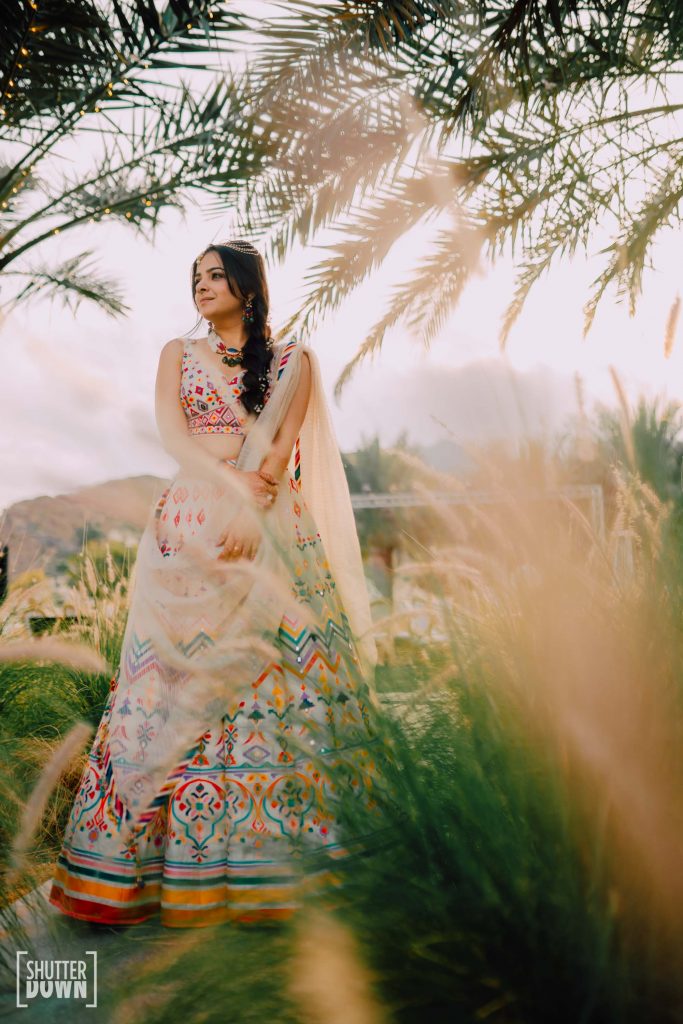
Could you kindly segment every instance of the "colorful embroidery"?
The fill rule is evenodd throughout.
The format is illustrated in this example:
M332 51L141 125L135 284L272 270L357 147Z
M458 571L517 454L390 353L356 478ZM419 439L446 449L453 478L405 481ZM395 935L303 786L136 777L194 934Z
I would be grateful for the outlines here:
M180 401L188 420L188 430L190 434L217 433L246 434L247 413L241 403L244 370L240 369L231 377L220 374L218 387L214 382L203 363L184 345L181 370ZM279 380L296 345L296 338L284 346L278 367L277 376ZM271 365L269 384L264 395L264 406L272 394L273 374Z
M286 344L281 357L277 375L277 379L279 380L297 343L296 339L292 339ZM299 438L297 436L295 446L294 479L300 481L300 447Z
M180 392L180 401L188 419L188 430L190 434L211 433L245 434L246 415L240 401L240 396L243 390L242 381L243 369L230 378L221 374L221 388L216 387L203 364L185 347L182 360Z
M112 768L123 734L139 736L142 748L165 710L152 700L116 701L120 675L140 679L160 673L160 659L149 638L135 634L111 683L109 695L70 814L49 901L72 917L112 924L134 924L160 913L162 925L173 927L204 926L234 919L246 921L289 916L299 906L300 885L335 886L334 861L362 852L385 832L380 816L373 836L341 836L335 810L333 768L341 762L348 771L354 799L376 809L376 786L381 785L383 751L370 723L368 686L362 675L357 649L315 524L295 477L287 473L283 479L290 508L293 601L284 606L275 642L279 654L253 679L245 678L238 692L175 767L128 841L120 840L120 825L126 811L114 788ZM170 560L189 534L207 529L211 487L176 478L156 505L157 542ZM211 624L202 620L194 637L186 638L188 651L211 643ZM183 685L164 664L161 669L173 685ZM301 603L310 606L314 622L298 610Z
M277 379L279 380L282 375L293 350L297 345L296 339L291 339L285 346L281 356L278 370Z

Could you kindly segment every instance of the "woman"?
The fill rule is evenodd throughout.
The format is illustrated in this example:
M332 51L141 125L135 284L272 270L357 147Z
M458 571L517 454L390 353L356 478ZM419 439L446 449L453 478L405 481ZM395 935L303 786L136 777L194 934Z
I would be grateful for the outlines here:
M233 241L210 246L192 262L193 301L210 326L206 339L168 341L160 356L156 389L156 417L164 445L181 467L152 510L139 546L121 659L71 812L50 895L50 902L72 917L111 924L135 924L160 911L163 926L199 927L229 920L252 921L291 915L305 888L335 884L334 861L366 846L368 836L341 845L334 776L366 808L373 808L378 772L367 675L375 662L370 613L349 494L324 395L316 353L292 339L274 345L268 326L269 297L262 257L249 242Z

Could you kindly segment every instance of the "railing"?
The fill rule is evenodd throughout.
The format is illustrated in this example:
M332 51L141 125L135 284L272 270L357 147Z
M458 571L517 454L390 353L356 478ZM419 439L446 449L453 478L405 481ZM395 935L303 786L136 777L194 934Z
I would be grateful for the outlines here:
M360 509L410 507L424 507L434 503L443 504L471 506L504 503L511 499L523 501L544 501L562 498L572 501L588 501L590 508L590 518L592 526L600 540L605 539L605 521L603 488L600 484L587 484L583 485L566 485L553 489L534 489L507 492L478 490L466 491L406 492L368 493L360 492L352 493L351 500L354 509Z

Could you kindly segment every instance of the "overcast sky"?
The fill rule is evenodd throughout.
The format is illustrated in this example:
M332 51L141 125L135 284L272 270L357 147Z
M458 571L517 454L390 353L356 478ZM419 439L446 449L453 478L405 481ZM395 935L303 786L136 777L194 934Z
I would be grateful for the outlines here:
M581 374L589 398L614 402L608 366L616 366L631 397L660 394L683 401L683 357L679 338L669 359L664 358L664 330L669 309L680 288L680 232L669 231L653 252L657 270L645 272L643 299L633 320L608 292L587 341L581 340L582 307L604 258L596 254L606 239L596 239L589 258L560 263L538 284L511 335L505 356L498 350L499 321L513 291L512 261L503 259L471 281L460 304L428 353L399 328L387 334L381 356L362 367L348 384L339 406L329 397L341 449L350 450L375 433L389 446L405 428L413 441L428 443L447 437L468 442L499 436L514 437L522 431L553 432L574 409L574 374ZM57 260L89 246L97 252L101 270L121 281L132 312L126 319L112 320L90 304L82 304L75 315L57 303L35 300L0 323L7 372L2 373L0 509L22 498L59 493L109 479L146 473L171 476L177 465L161 448L153 416L154 382L159 352L166 340L188 331L196 321L188 283L191 260L207 243L231 234L231 212L209 218L200 194L184 218L169 210L152 246L121 224L96 224L89 232L56 237L45 243L40 258ZM336 376L387 305L391 282L402 278L432 233L420 228L409 235L378 274L350 297L310 341L318 353L330 397ZM293 312L305 289L304 276L321 252L299 249L269 273L273 323L276 328Z

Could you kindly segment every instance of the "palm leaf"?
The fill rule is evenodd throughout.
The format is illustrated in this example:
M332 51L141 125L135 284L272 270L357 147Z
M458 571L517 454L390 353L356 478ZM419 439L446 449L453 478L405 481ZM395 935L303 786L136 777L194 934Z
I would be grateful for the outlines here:
M11 271L12 275L29 278L28 283L10 300L4 305L4 312L10 312L20 304L38 295L51 298L60 297L71 310L75 313L83 300L94 302L110 316L115 317L130 312L130 307L125 304L117 283L113 279L93 274L87 264L94 253L89 250L65 260L60 266L53 268L37 265L27 271Z

